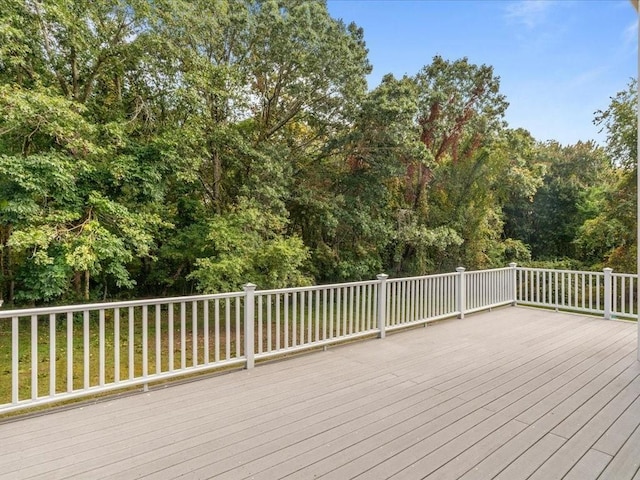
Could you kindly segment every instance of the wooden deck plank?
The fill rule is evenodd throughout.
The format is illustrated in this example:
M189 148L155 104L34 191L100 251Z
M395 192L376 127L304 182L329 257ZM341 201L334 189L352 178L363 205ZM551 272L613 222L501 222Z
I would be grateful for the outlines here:
M591 449L579 460L563 479L564 480L596 480L600 475L612 458L611 456L599 451Z
M583 401L581 395L571 395L581 390L584 386L597 379L605 371L612 368L609 363L614 362L615 371L621 371L633 361L634 352L628 345L626 349L610 349L608 357L591 356L587 362L583 362L541 387L534 390L529 396L529 400L533 400L534 405L528 409L536 408L545 403L549 411L512 440L504 445L467 473L463 478L468 479L478 479L491 478L496 475L551 431L556 425L573 412L577 405L581 405ZM561 402L562 408L551 411L553 405L559 406L557 402ZM543 399L535 403L539 396Z
M564 444L566 440L552 434L546 434L537 441L531 443L529 448L506 468L493 478L496 480L523 480L528 478L532 474L556 451ZM533 428L529 427L528 432Z
M610 455L615 455L633 432L640 424L640 396L638 396L628 409L623 412L620 416L607 430L594 446L594 448Z
M181 412L176 416L176 429L173 425L162 424L160 430L154 429L141 435L130 436L124 441L111 437L111 444L100 443L106 448L103 452L96 453L90 448L74 452L74 472L81 473L95 468L96 461L106 465L117 463L119 469L132 465L137 465L140 461L139 457L144 457L145 464L159 459L166 462L164 455L177 450L176 456L182 451L196 452L195 448L203 444L233 449L235 444L253 435L274 435L278 432L289 429L293 423L313 422L314 417L319 417L318 423L322 421L323 409L317 404L316 410L310 416L308 407L300 409L297 415L281 409L274 410L272 415L265 414L265 418L251 418L244 420L239 420L246 411L241 407L236 419L225 425L202 418L195 422L190 420L185 424L180 424ZM376 393L389 395L394 390L387 387L398 388L402 380L397 378L387 379L383 378L365 386L359 384L350 389L345 387L338 398L348 411L357 407L350 407L350 403L363 403L365 398L372 402ZM32 465L30 472L34 473L49 471L49 462ZM167 435L173 440L169 445L166 441ZM361 391L362 395L353 395L356 390Z
M371 340L194 382L0 425L0 478L23 480L27 478L177 478L293 478L415 478L514 479L543 474L558 467L556 477L578 478L602 472L601 478L633 479L638 474L640 386L635 355L637 333L635 324L521 308L505 308L390 335L384 340Z
M171 412L179 411L179 415L167 415L163 423L150 426L139 431L153 434L155 429L166 429L174 424L176 428L189 428L205 419L210 422L216 423L222 428L230 425L237 427L245 422L252 426L264 419L264 411L278 415L280 405L285 401L293 411L309 408L309 402L315 403L322 402L323 397L331 398L333 394L344 394L347 399L349 395L348 387L355 385L371 385L375 388L380 388L379 382L388 378L397 381L397 377L389 374L380 376L376 373L360 378L355 383L349 374L345 381L338 382L330 387L324 386L324 392L313 396L313 392L307 391L305 395L299 396L295 394L297 389L289 389L285 381L282 385L282 395L275 398L268 398L265 390L261 396L265 401L259 405L254 402L249 404L243 403L241 399L237 402L229 405L220 412L216 412L217 406L213 401L211 405L206 404L190 405L174 405L170 403L165 411ZM128 417L123 420L116 410L114 420L111 424L99 422L93 423L94 429L99 429L97 434L91 430L85 431L84 435L91 435L93 442L103 437L110 437L121 428L135 429L135 427L143 427L145 423L145 417L139 414L135 418ZM86 440L81 434L73 437L73 446L82 446ZM54 434L48 434L38 439L46 444L48 440L55 440ZM55 447L55 442L49 442L50 446ZM287 396L285 392L294 392ZM242 409L242 415L238 412ZM9 454L9 448L5 454Z
M640 427L638 427L631 435L620 450L611 461L598 480L630 480L637 476L640 469Z
M640 386L640 362L629 367L626 371L611 382L604 388L600 389L584 404L576 410L553 430L554 434L566 438L573 437L586 423L593 425L592 419L599 421L598 427L604 424L610 426L625 409L637 398L638 386ZM619 394L614 395L619 387L623 387Z
M403 478L423 475L434 480L453 480L457 479L476 465L488 455L509 441L524 429L526 425L514 420L510 420L475 443L466 434L460 437L400 471L394 477Z
M318 473L316 472L308 472L306 473L310 475L312 473ZM379 439L376 443L377 444L379 445L380 443ZM478 404L478 405L482 405L482 402L481 402L479 403ZM466 404L468 405L464 408L468 408L469 404Z
M139 439L142 441L139 443L142 443L146 445L145 439ZM131 453L131 450L128 452Z
M473 444L495 429L503 425L516 415L520 413L537 400L540 390L531 385L531 391L525 398L517 396L518 389L513 389L509 385L508 392L505 397L509 398L511 402L508 407L475 426L458 439L446 447L454 449L448 454L454 456L459 454L463 449L465 445ZM429 442L421 442L410 447L389 460L382 462L372 470L371 478L384 478L402 471L410 477L414 475L406 472L406 465L410 457L419 458L411 467L423 472L427 465L432 466L437 465L437 452L432 452L425 456L424 452L431 452L427 446ZM536 368L527 373L532 376L537 374ZM528 376L520 376L519 381L526 380ZM449 461L452 457L445 457L444 461ZM400 468L404 470L395 470Z
M580 458L600 437L632 400L628 399L629 395L620 394L628 385L630 389L640 390L640 381L636 381L640 370L640 365L631 365L618 376L601 389L594 393L592 397L569 416L565 421L569 421L568 426L564 428L558 428L568 424L562 423L551 432L564 438L570 438L537 472L530 478L533 480L544 480L561 479L574 465ZM589 416L598 411L602 412L600 416L595 416L593 422ZM611 408L607 410L604 406L613 398ZM572 431L580 429L578 433L573 435ZM557 432L569 434L569 436L561 435Z

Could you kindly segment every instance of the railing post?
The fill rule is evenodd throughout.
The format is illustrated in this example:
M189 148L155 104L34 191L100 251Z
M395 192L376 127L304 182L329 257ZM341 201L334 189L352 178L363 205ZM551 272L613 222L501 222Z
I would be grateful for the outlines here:
M466 288L464 272L465 272L465 267L458 267L455 271L459 273L458 278L456 291L457 297L457 309L459 313L457 317L461 319L465 317L464 316L466 295Z
M511 269L511 292L512 306L516 306L517 304L517 263L513 262L508 264Z
M386 282L388 278L388 274L378 274L377 278L379 281L378 285L377 308L377 327L379 331L378 338L385 339L386 321Z
M612 275L613 269L609 268L603 268L604 276L604 319L611 319L612 315Z
M254 368L254 330L255 328L254 313L255 294L256 284L249 283L243 286L245 292L244 307L244 349L246 361L246 369L250 369Z

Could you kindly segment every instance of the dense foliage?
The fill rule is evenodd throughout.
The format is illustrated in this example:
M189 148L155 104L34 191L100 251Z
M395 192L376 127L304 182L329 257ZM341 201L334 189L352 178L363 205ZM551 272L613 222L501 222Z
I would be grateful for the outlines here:
M0 0L0 298L11 305L104 298L234 290L250 280L263 288L371 278L378 272L409 275L451 270L458 265L481 268L535 260L599 268L608 263L624 270L635 256L635 83L612 99L611 107L595 118L609 134L607 150L589 142L569 146L537 142L527 131L509 129L503 118L508 105L492 67L436 57L417 74L399 79L387 74L377 87L367 90L366 75L371 71L362 29L331 18L323 1L293 0L72 0Z

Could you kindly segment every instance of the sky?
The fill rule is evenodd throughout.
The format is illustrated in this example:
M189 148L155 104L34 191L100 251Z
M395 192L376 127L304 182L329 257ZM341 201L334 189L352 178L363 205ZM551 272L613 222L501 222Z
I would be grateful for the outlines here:
M612 97L627 86L631 78L637 77L638 45L637 16L629 0L327 0L329 12L346 23L354 22L363 29L373 71L368 79L370 89L375 88L385 74L392 73L397 77L415 74L437 55L452 61L466 56L471 63L491 65L500 79L501 91L510 103L505 119L511 128L525 128L539 141L556 140L565 145L591 140L604 144L607 136L593 123L594 112L607 108Z

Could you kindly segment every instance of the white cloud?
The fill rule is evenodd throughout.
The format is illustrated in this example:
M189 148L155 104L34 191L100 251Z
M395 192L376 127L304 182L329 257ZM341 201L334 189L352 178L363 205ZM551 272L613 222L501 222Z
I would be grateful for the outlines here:
M634 21L628 26L627 26L623 32L623 40L626 45L637 46L638 38L638 21Z
M527 28L530 29L534 28L543 22L546 18L547 13L554 2L551 0L520 0L509 3L506 7L505 12L505 17L512 22L523 25Z

